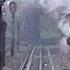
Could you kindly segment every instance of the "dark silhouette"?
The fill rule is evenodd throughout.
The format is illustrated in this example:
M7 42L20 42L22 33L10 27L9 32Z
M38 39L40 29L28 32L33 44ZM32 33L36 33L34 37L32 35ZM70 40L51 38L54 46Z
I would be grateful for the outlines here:
M70 37L68 37L67 39L67 43L70 47Z
M6 26L7 26L3 19L2 18L2 12L1 8L2 10L2 5L5 0L2 2L0 2L0 70L4 69L3 68L4 65L5 67L5 36Z

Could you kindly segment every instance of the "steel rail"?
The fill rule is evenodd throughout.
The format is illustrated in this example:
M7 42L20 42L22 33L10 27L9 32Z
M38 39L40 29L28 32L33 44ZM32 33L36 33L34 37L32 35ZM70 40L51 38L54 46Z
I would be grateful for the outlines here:
M53 70L55 70L54 66L51 55L48 47L47 49L48 53L48 57L50 62L51 68Z
M26 57L24 61L20 66L18 70L26 70L30 69L30 66L32 62L32 57L35 50L35 47L33 47L29 52Z
M39 66L39 70L42 70L42 46L40 46L40 59Z

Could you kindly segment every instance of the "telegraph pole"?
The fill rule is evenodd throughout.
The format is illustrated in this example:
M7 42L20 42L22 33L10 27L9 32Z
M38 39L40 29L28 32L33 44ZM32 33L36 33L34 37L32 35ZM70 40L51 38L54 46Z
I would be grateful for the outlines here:
M15 20L15 16L16 15L12 14L12 40L11 51L11 55L14 56L14 52L15 40L15 22L14 18Z
M13 35L12 40L11 51L11 55L14 56L14 52L15 40L15 14L17 9L17 5L16 2L12 1L13 2L10 2L9 6L9 10L12 16L12 37Z

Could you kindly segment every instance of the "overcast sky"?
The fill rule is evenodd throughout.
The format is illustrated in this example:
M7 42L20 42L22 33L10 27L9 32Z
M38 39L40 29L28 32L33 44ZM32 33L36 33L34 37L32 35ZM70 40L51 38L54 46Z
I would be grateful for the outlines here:
M70 0L40 0L40 2L42 5L43 6L46 8L47 7L49 11L50 12L56 9L57 8L62 6L67 7L68 12L70 9Z

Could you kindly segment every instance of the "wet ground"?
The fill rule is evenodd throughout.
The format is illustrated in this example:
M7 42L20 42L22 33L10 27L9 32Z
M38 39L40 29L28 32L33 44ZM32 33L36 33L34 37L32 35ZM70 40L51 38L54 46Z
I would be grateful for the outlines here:
M19 49L20 50L15 49L15 55L12 57L11 55L7 55L5 60L6 64L6 65L3 70L22 70L26 69L24 70L64 70L67 69L65 70L69 69L70 65L70 56L69 58L70 55L68 55L67 60L66 59L66 57L64 62L62 62L63 59L61 57L61 52L57 45L49 46L44 46L38 45L40 46L35 46L31 47L33 46L27 47L26 46ZM23 68L24 66L24 64L26 64L24 69ZM34 51L32 48L34 48L35 47ZM23 62L28 61L25 63ZM29 56L29 57L26 56L30 55ZM26 60L27 59L29 60Z

